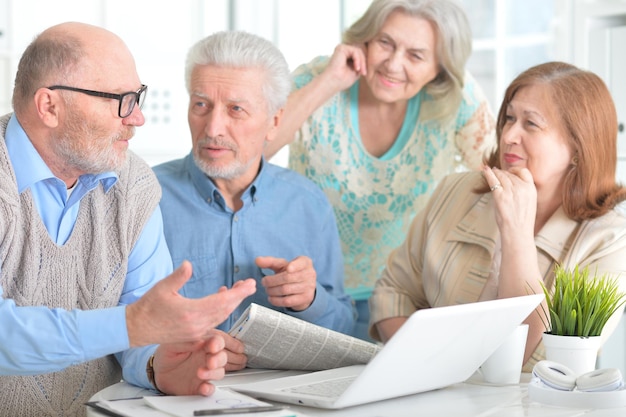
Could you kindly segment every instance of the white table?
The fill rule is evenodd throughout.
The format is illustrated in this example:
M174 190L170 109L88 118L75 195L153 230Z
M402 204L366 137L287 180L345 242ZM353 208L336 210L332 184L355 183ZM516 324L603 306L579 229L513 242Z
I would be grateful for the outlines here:
M291 405L287 406L301 417L323 416L340 417L413 417L417 416L466 417L566 417L613 417L626 415L626 408L596 410L579 408L554 407L531 401L528 397L529 374L522 374L521 384L505 386L495 386L483 384L478 376L471 377L467 382L453 385L439 390L338 410L327 410ZM102 390L93 397L92 401L152 395L149 391L122 382ZM226 387L246 382L277 376L281 371L272 371L266 374L230 375L215 385ZM87 413L88 417L100 417L101 414L89 408Z

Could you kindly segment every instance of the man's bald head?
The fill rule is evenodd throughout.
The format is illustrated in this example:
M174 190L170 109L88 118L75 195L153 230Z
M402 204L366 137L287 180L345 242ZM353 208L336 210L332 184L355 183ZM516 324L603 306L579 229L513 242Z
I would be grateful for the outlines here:
M130 54L124 43L118 36L107 30L93 25L75 22L67 22L48 28L34 39L24 52L18 66L13 95L13 107L18 114L27 107L37 89L54 84L72 84L74 80L81 79L94 68L98 67L98 61L109 59L109 55Z

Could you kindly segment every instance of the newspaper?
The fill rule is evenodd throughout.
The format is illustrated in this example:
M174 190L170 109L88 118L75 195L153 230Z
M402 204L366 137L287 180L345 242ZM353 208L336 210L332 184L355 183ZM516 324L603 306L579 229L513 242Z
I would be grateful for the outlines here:
M242 341L245 347L245 353L248 357L247 366L251 368L283 369L296 370L323 370L358 364L368 363L381 348L381 346L313 324L277 311L252 303L229 331L230 335Z

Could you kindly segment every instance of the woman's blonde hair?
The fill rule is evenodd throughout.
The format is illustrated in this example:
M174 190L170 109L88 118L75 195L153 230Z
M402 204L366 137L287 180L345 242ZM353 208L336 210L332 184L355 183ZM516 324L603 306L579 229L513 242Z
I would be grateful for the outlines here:
M364 14L343 33L343 42L349 44L364 44L370 41L378 34L388 17L395 11L399 11L408 15L422 18L430 22L434 25L437 35L436 53L439 59L439 74L424 87L429 95L436 101L436 105L429 107L431 112L419 116L425 119L446 120L451 118L456 112L461 103L466 63L471 53L472 43L472 36L470 26L465 13L459 4L452 0L374 0Z

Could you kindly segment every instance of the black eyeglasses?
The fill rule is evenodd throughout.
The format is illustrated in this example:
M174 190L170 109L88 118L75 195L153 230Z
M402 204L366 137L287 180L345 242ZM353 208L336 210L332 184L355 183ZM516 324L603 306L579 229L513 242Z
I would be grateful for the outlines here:
M47 87L48 89L53 90L57 89L73 91L83 93L92 96L114 99L119 101L118 114L120 118L124 118L129 117L137 103L141 110L146 96L147 86L142 84L141 88L135 92L128 92L120 94L116 94L78 88L58 85Z

